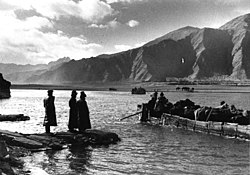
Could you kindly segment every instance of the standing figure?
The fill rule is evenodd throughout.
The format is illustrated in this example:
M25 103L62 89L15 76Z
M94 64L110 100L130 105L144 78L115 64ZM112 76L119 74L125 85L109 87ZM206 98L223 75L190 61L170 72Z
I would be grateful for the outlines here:
M78 124L79 131L82 132L86 130L87 129L91 129L91 125L89 115L89 110L87 104L87 102L85 100L86 95L84 91L82 91L80 96L80 100L77 101L77 110L79 123Z
M72 90L71 97L71 99L69 101L69 108L70 106L69 115L69 119L68 128L70 132L74 132L75 129L78 128L78 120L77 111L77 107L76 102L77 104L76 98L77 94L76 90Z
M55 97L53 95L53 90L48 90L48 98L45 98L43 102L44 102L45 112L45 116L43 126L44 124L46 133L50 133L50 126L57 126L56 115L54 101L55 101Z

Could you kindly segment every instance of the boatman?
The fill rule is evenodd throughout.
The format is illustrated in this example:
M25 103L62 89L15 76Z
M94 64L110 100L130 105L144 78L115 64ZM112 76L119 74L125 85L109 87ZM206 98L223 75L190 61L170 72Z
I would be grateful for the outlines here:
M79 131L82 132L86 130L87 129L91 129L91 125L89 115L89 111L87 103L85 99L86 97L86 95L84 91L82 91L80 96L80 100L77 101L77 111L79 123L78 124Z
M55 109L54 100L55 102L55 97L53 95L53 90L49 90L47 91L48 93L48 97L44 99L44 103L45 111L45 116L43 126L44 124L46 133L50 133L50 126L57 126L56 114Z

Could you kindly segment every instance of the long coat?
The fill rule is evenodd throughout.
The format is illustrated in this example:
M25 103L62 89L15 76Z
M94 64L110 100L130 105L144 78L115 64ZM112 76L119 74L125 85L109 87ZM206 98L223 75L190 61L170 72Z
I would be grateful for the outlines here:
M53 96L49 96L48 98L44 99L43 103L44 101L45 112L45 116L43 125L46 126L57 126L57 122L56 118L55 107L54 103L55 97Z
M78 127L80 131L84 131L84 130L92 128L91 127L91 125L89 115L89 110L87 104L88 103L84 100L81 99L77 101L77 108L78 118L79 120Z
M71 129L78 128L78 120L77 111L77 107L76 103L77 103L75 98L71 98L69 101L69 108L70 106L69 115L69 119L68 128Z

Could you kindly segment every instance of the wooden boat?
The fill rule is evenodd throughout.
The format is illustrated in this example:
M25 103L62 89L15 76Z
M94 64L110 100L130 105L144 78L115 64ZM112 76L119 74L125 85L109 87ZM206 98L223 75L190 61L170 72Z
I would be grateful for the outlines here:
M136 87L132 89L131 92L133 94L146 94L146 90L145 89L141 87L137 88Z
M115 88L109 88L109 91L117 91L117 89Z
M140 119L141 122L153 123L154 124L165 125L174 126L177 128L181 128L187 130L215 135L225 136L228 137L239 138L243 139L250 140L250 125L240 125L236 123L219 122L209 121L197 121L181 117L176 115L172 115L167 113L163 113L160 118L157 118L149 116L149 113L146 108L146 104L142 104L142 111Z

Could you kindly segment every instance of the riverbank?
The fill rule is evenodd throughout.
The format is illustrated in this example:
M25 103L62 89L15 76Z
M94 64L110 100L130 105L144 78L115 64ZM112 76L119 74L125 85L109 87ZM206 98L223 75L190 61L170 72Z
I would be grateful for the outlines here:
M69 147L73 145L81 145L82 147L91 146L107 146L111 144L115 144L121 140L116 133L101 131L102 130L89 129L83 133L73 132L57 132L49 134L44 133L26 134L18 133L5 130L0 130L0 175L5 174L9 175L22 174L29 174L29 172L25 172L24 163L21 158L29 155L33 152L38 152L51 150L58 151Z
M24 157L30 154L30 153L27 149L20 147L7 145L4 141L1 140L0 143L0 174L14 175L17 174L26 174L29 172L25 172L24 169L24 163L21 159L21 157Z

